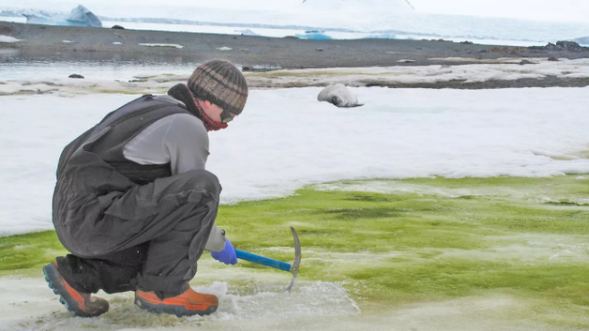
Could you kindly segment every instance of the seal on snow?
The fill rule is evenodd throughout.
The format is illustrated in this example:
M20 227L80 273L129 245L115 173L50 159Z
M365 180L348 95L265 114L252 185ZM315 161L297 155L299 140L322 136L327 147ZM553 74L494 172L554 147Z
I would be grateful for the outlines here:
M343 108L348 107L356 107L361 106L364 104L359 104L357 98L342 84L331 84L325 88L319 93L317 97L318 101L324 101L329 102L335 105L335 106Z

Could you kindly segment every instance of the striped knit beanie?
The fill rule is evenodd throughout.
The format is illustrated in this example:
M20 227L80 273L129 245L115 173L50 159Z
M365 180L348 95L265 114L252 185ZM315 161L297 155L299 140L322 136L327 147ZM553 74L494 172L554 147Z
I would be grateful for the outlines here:
M220 60L212 60L202 64L196 69L188 80L187 85L197 98L208 101L236 115L241 113L245 105L248 95L248 87L245 78L239 69L229 62Z

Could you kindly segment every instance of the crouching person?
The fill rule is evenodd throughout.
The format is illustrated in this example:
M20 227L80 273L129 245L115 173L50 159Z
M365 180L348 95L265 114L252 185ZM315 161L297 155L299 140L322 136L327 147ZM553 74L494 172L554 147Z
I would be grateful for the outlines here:
M217 310L218 300L214 295L200 294L190 288L189 283L197 271L197 262L206 249L214 258L226 264L237 264L235 251L223 231L215 225L221 188L216 176L204 169L209 151L208 131L224 129L233 118L241 113L247 100L248 90L244 76L236 67L225 61L214 60L204 63L196 69L186 84L179 84L171 88L165 96L144 95L108 114L102 121L66 146L60 157L53 200L53 223L60 241L71 254L61 257L44 267L45 278L62 303L77 316L97 316L109 311L107 300L91 295L100 290L110 293L134 291L136 304L149 311L171 313L179 316L211 314Z

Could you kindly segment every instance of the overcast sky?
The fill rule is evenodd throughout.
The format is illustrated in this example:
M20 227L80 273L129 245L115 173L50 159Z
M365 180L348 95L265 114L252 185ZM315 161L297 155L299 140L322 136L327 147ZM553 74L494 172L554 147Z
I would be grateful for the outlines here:
M589 23L589 0L408 0L415 8L415 12L501 17L541 20L576 21ZM56 6L57 3L80 4L90 7L95 6L152 6L215 7L239 9L259 9L266 8L280 10L289 10L290 8L302 6L302 0L168 0L164 1L158 0L126 0L122 2L113 0L58 0L50 2ZM390 4L397 7L408 8L404 0L306 0L308 4L313 2L336 3L346 2L350 3L363 4ZM10 0L0 0L0 8L11 7L32 7L36 4L43 4L47 6L47 0L21 0L17 2Z
M409 0L418 11L423 12L450 14L504 17L544 20L577 21L585 22L589 23L589 0L479 0Z

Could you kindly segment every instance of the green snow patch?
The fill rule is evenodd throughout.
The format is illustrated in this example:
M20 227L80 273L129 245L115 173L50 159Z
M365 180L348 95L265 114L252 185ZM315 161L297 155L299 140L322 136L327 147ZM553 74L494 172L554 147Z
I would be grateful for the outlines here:
M54 231L41 232L0 238L0 276L16 274L23 275L34 275L39 273L42 267L54 258L55 256L65 254L67 252L60 243Z
M456 302L497 302L507 302L505 318L530 321L562 328L589 328L589 219L589 176L562 176L551 178L468 178L458 179L436 178L337 182L312 186L299 190L291 197L224 206L220 208L217 224L226 230L236 248L289 262L294 258L293 240L288 226L296 227L301 240L303 258L299 278L300 282L330 282L342 285L364 313L400 311L409 307ZM63 252L53 231L0 239L0 272L4 275L40 274L41 266ZM235 267L216 263L206 253L199 263L199 272L192 284L204 285L226 280L236 292L245 293L265 284L289 284L290 274L242 261Z

